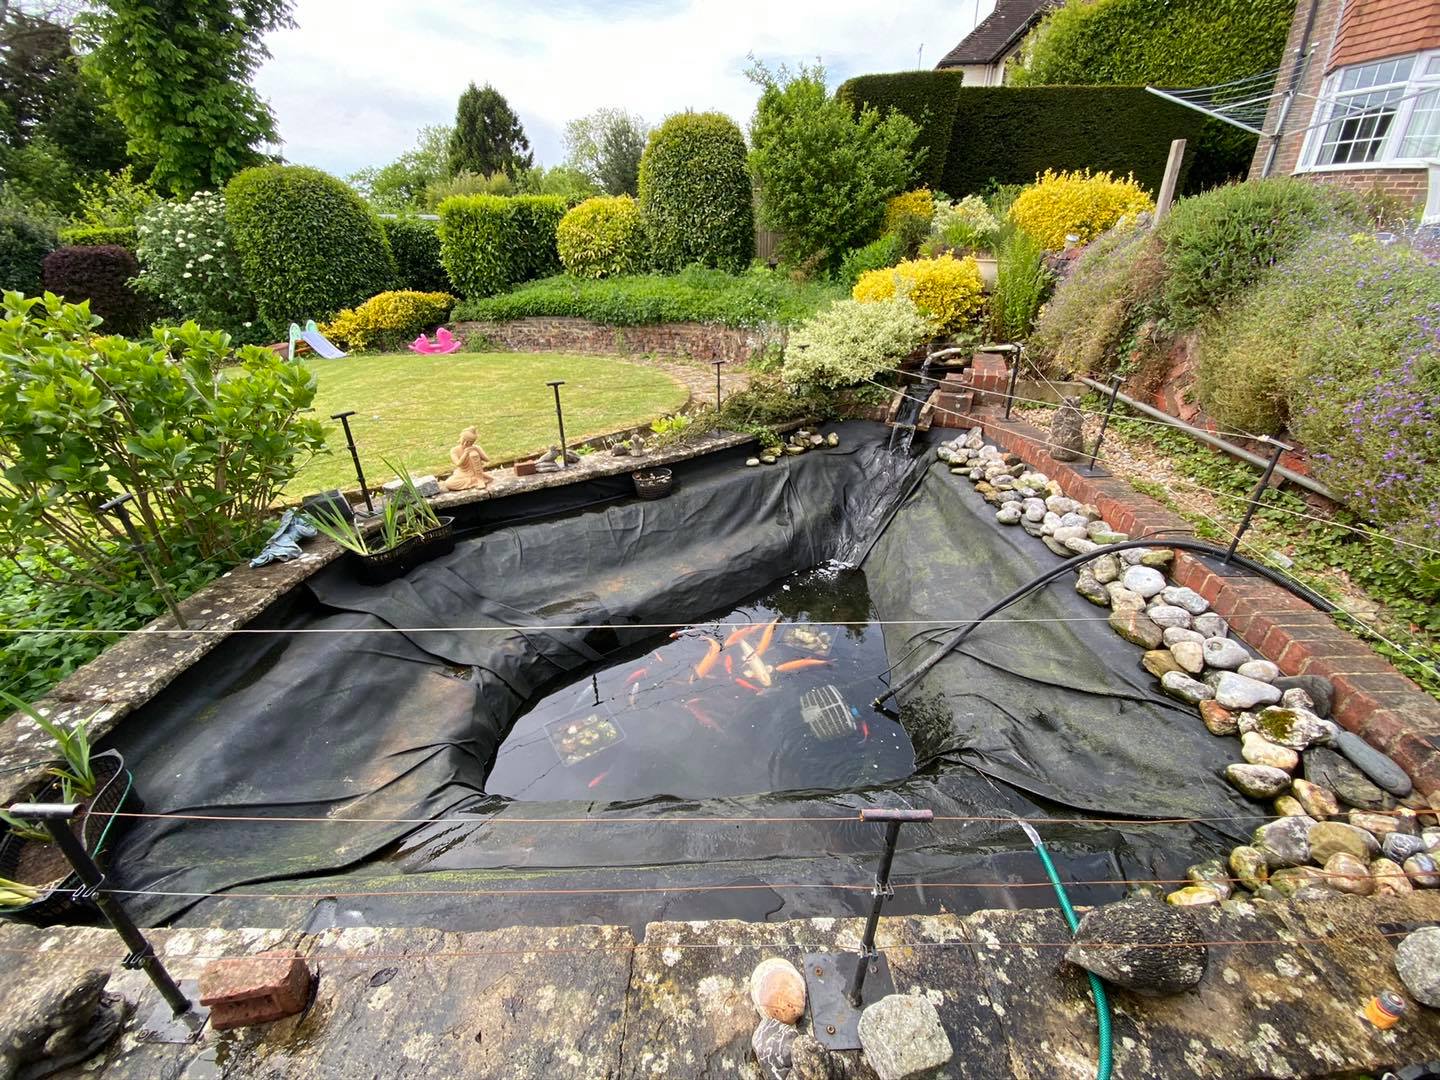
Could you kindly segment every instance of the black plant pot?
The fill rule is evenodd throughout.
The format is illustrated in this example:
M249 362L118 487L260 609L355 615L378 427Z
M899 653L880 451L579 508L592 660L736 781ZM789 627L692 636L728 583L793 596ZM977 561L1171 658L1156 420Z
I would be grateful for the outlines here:
M346 556L352 573L357 580L366 585L380 585L401 577L425 562L454 550L455 542L452 517L441 517L439 526L402 542L395 547L379 553L365 554L347 551Z
M72 825L91 857L98 861L131 819L117 816L121 812L138 812L141 801L133 789L133 776L125 769L122 755L115 749L92 755L91 765L97 779L97 792L85 805ZM76 920L94 910L93 902L75 900L74 893L82 884L73 872L49 886L39 898L22 907L0 908L0 918L42 926ZM7 830L0 837L0 876L14 880L25 847L38 842L22 838ZM32 799L38 802L59 802L62 798L60 781L45 785Z

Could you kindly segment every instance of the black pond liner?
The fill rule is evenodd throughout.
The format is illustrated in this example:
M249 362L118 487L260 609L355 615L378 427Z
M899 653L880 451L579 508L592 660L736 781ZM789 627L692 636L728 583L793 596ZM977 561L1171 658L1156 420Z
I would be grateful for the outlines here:
M869 533L910 479L925 475L862 566L894 661L934 629L963 621L1052 564L1054 556L1020 529L997 525L993 510L918 443L913 461L887 454L888 429L858 422L840 426L841 446L746 469L747 447L675 465L675 492L656 502L636 498L629 474L470 506L457 517L457 548L383 587L366 587L330 567L252 626L312 633L232 636L114 733L154 812L329 819L323 823L141 819L114 854L119 887L177 894L129 897L127 904L141 921L242 926L361 923L480 929L516 923L626 922L701 917L782 918L856 913L866 905L882 830L851 820L862 805L929 806L937 815L999 819L906 827L895 866L895 912L1050 905L1043 874L1020 830L1004 815L1136 818L1132 824L1040 826L1066 878L1074 882L1183 877L1184 866L1241 841L1265 809L1235 793L1219 776L1236 747L1209 735L1192 711L1160 695L1133 647L1112 633L1099 610L1061 581L989 623L909 694L899 713L917 751L916 775L872 790L778 792L695 801L682 792L624 803L514 802L483 794L487 772L511 723L529 702L611 666L666 634L636 624L701 622L790 574L864 549ZM1074 885L1078 903L1117 897L1117 887ZM202 897L243 886L281 899ZM763 825L692 819L719 817L804 818ZM1209 826L1146 824L1164 818L1223 818ZM304 896L335 895L317 908ZM579 629L508 629L543 624Z

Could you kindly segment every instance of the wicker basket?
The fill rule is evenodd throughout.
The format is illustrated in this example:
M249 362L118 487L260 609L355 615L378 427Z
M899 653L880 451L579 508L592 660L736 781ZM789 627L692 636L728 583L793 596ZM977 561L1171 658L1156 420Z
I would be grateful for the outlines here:
M395 547L382 552L363 555L357 552L346 552L352 572L357 580L367 585L380 585L399 578L425 562L454 550L455 542L452 517L441 517L439 526L417 536L409 538Z
M644 499L659 499L668 495L673 490L673 478L671 470L666 468L657 468L632 474L637 495Z
M97 861L130 819L114 816L121 811L135 812L140 809L139 797L134 793L131 774L125 769L123 758L118 751L112 750L93 755L91 764L100 788L80 815L79 834L87 852ZM76 902L73 893L82 883L74 873L51 885L41 898L21 907L0 909L0 918L42 926L73 920L93 910L92 902ZM33 842L6 831L0 838L0 877L13 878L25 845ZM37 792L34 802L60 801L60 787L58 781Z

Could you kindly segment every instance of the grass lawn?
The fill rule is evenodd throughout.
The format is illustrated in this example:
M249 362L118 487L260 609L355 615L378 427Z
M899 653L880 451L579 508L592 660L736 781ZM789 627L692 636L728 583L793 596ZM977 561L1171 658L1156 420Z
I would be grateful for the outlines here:
M419 475L450 468L448 454L464 427L476 426L484 450L496 461L544 449L558 440L553 392L545 383L561 379L567 442L648 421L682 407L689 395L685 387L660 370L615 359L548 354L462 353L427 358L410 353L309 361L319 380L314 413L323 418L352 408L357 414L349 419L369 484L377 486L392 477L382 458ZM340 424L327 420L329 453L314 458L287 488L295 497L334 487L354 487L355 476Z

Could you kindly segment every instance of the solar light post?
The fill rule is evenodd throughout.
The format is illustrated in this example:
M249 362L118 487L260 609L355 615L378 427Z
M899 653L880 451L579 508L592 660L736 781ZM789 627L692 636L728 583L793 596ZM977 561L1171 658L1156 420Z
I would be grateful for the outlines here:
M1123 381L1123 377L1116 373L1112 373L1109 378L1111 390L1106 409L1096 441L1090 457L1089 468L1090 472L1095 469L1096 463L1111 416L1113 412L1120 387Z
M1271 459L1267 464L1257 485L1248 501L1246 511L1222 561L1228 565L1235 554L1243 536L1249 526L1283 453L1294 448L1267 436L1261 436L1259 441L1272 445L1273 449Z
M348 418L356 414L353 409L332 415L330 418L341 422L355 469L360 490L368 513L372 515L376 512L363 474L361 462Z
M560 468L567 467L567 454L560 391L560 387L566 384L564 380L554 380L546 383L554 392L555 403L559 433L559 455L556 461Z
M721 366L726 362L723 360L711 360L712 365L715 369L716 383L716 407L717 413L720 409L722 400L721 379Z
M129 540L131 549L141 561L171 615L180 629L187 631L189 627L168 587L149 557L144 543L125 505L134 499L133 493L124 493L102 504L98 509L99 513L113 513L118 517Z

